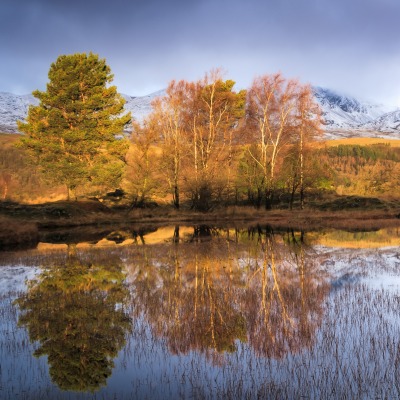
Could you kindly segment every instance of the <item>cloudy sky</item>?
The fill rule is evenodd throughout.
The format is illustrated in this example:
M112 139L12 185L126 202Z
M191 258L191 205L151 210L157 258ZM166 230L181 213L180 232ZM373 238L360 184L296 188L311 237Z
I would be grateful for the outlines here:
M400 0L395 0L0 0L0 91L21 94L29 93L36 89L44 90L50 65L59 55L92 51L106 59L115 76L114 83L122 93L133 95L145 95L166 87L171 79L198 80L211 68L220 67L226 72L225 77L237 81L237 89L248 87L255 76L280 71L286 76L365 99L400 106Z

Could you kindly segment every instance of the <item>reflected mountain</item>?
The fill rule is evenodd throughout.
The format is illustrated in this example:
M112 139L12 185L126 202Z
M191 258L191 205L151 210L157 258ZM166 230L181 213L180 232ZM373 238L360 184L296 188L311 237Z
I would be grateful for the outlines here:
M125 308L130 295L124 283L125 278L120 265L96 265L81 262L74 251L70 251L65 264L50 267L43 271L37 279L29 282L29 291L16 301L21 311L19 325L27 328L31 341L39 343L34 355L38 357L47 355L52 380L63 390L94 391L106 384L107 378L111 375L114 364L113 360L125 343L125 338L130 330L131 323Z

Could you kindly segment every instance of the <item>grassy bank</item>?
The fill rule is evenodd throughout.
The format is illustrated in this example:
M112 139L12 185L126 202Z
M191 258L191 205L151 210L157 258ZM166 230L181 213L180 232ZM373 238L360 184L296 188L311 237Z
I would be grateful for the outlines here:
M21 221L14 219L10 217L0 216L0 250L8 250L24 248L31 248L36 246L39 241L39 232L37 224L31 222L25 221Z
M126 208L111 208L97 201L85 201L69 202L63 201L33 205L28 205L12 203L0 203L0 249L7 249L23 246L27 247L37 245L39 233L51 229L67 229L89 226L95 227L114 226L132 226L140 224L163 225L173 225L196 224L245 226L250 225L268 225L276 229L292 229L311 230L323 228L334 228L352 231L357 230L374 230L390 227L400 227L400 202L370 198L364 198L352 196L344 196L327 199L320 201L314 200L303 210L274 209L269 211L248 206L238 206L220 207L206 213L196 212L186 208L176 210L170 206L160 206L149 208L132 209Z

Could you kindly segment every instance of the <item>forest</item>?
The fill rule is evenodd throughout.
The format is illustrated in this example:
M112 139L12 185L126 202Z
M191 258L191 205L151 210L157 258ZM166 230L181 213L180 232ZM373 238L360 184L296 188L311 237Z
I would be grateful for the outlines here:
M324 122L310 86L277 74L267 74L255 78L249 90L236 91L234 80L225 80L220 70L213 70L197 81L171 81L164 95L153 100L153 110L142 123L133 120L123 109L124 100L110 84L113 77L106 61L91 53L59 57L50 67L47 91L32 93L41 101L39 106L31 107L26 122L19 122L19 130L25 135L0 135L0 197L2 201L36 203L66 199L96 199L101 201L108 197L114 197L127 207L138 208L168 205L176 209L184 208L199 211L209 211L219 207L249 205L258 208L303 208L315 198L328 198L332 195L396 198L399 194L400 175L399 171L400 149L395 141L378 140L367 144L326 144L323 140Z
M323 200L335 195L376 197L386 199L399 198L400 176L400 147L387 141L380 142L378 138L374 144L343 144L336 146L328 146L323 143L310 144L307 154L306 164L314 165L319 169L311 170L312 174L306 176L305 205L317 196ZM15 145L20 139L20 135L0 134L0 191L1 201L6 201L33 204L66 199L64 186L50 183L43 177L38 168L31 163L25 150ZM161 166L163 154L159 146L149 146L147 154L141 154L141 161L136 146L131 143L127 153L127 165L124 178L119 187L120 191L124 194L122 202L142 207L151 206L155 203L162 205L172 205L169 182L164 178L165 172ZM235 186L230 198L224 196L224 192L215 193L210 205L215 207L232 204L257 206L262 201L262 196L256 198L257 188L248 188L242 174L246 161L245 147L239 148L241 152L235 160L236 165ZM292 194L291 188L285 178L284 163L278 171L274 201L274 206L280 208L289 208ZM80 187L77 193L79 199L94 197L101 199L112 196L100 188ZM190 208L193 203L189 192L182 195L184 207ZM294 206L299 207L299 194L295 191ZM135 169L141 173L141 178L135 181L134 176ZM146 166L146 159L142 156L147 156L150 161ZM135 163L134 159L139 159L140 163ZM362 154L355 155L356 151ZM367 154L373 153L372 157Z

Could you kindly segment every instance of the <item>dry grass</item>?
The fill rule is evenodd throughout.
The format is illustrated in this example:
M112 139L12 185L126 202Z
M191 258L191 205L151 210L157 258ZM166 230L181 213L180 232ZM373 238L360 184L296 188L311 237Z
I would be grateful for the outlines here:
M0 214L12 219L17 223L21 223L30 222L35 223L40 227L63 227L107 223L121 220L122 216L118 215L98 201L58 201L56 202L45 203L36 205L26 204L6 203L0 204Z
M394 139L374 138L356 137L351 138L330 140L316 142L313 144L317 147L329 147L341 145L354 145L367 146L379 144L383 144L385 145L390 144L391 147L400 147L400 139Z
M324 211L304 210L302 211L282 214L273 222L279 224L284 223L284 226L308 230L324 227L328 227L347 230L373 230L391 227L400 227L400 219L395 212L379 211Z
M23 136L19 134L10 134L0 133L0 144L3 149L5 148L9 148L15 145L15 143Z
M252 207L228 207L207 213L168 210L161 208L154 210L135 210L130 213L128 219L133 222L174 223L190 222L191 223L204 223L233 224L236 226L251 224L267 224L276 228L288 228L310 230L325 227L329 227L348 230L373 230L391 227L400 227L400 209L362 210L352 210L318 211L314 209L296 210L275 210L267 211L263 209L256 209Z
M97 201L88 201L68 202L63 201L38 205L3 204L0 208L0 216L5 222L0 225L0 234L5 244L7 236L9 243L32 242L32 232L37 232L37 225L40 230L50 228L67 228L83 226L99 226L129 224L175 225L190 224L205 224L237 227L258 224L269 225L277 229L284 229L288 228L306 230L316 229L325 227L349 230L375 230L390 227L400 227L400 207L397 203L388 207L387 203L378 209L361 207L356 209L327 209L323 211L313 208L302 210L273 210L257 209L245 206L220 208L207 213L196 212L186 209L176 210L170 206L160 206L155 208L113 211Z
M0 250L5 250L15 248L19 248L24 247L24 248L36 246L39 240L38 226L34 223L24 222L22 223L8 217L0 216Z

